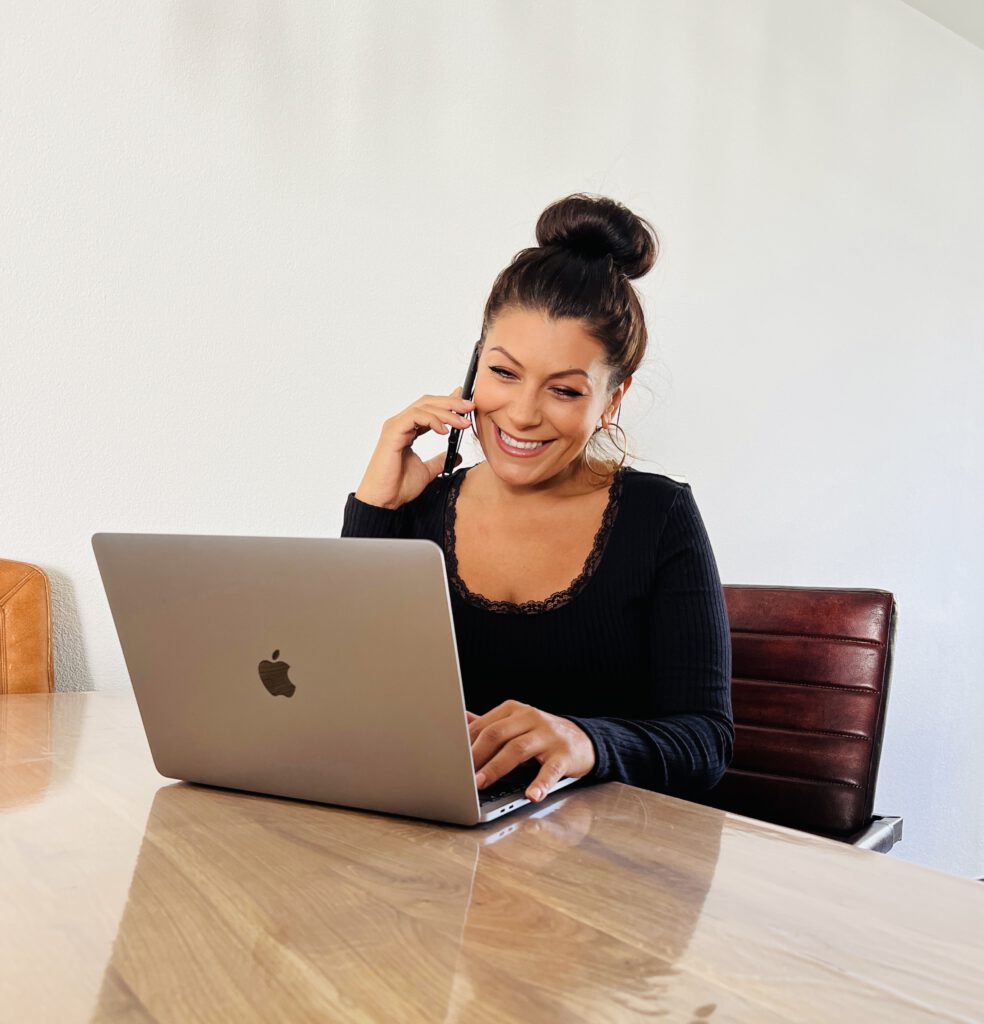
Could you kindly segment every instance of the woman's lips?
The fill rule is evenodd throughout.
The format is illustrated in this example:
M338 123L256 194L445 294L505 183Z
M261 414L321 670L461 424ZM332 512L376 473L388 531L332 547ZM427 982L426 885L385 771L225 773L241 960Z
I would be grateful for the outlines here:
M493 424L494 433L498 444L501 450L510 455L516 458L529 458L537 456L546 450L553 441L547 441L535 448L529 449L518 449L507 444L503 439L497 425Z

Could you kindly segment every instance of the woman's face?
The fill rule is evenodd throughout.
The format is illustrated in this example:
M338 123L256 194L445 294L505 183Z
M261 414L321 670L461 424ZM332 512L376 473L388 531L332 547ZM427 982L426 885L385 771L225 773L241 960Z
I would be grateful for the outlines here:
M475 428L490 467L503 482L519 487L566 482L580 471L582 451L600 422L611 418L632 378L628 378L609 398L606 391L611 371L605 363L605 349L573 319L553 320L538 312L510 310L501 314L488 332L479 363L473 398L476 404ZM525 443L521 448L509 443L510 439Z

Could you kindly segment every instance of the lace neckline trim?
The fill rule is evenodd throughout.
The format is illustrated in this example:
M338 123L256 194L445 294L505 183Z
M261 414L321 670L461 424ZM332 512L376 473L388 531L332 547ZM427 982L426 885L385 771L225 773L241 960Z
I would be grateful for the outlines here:
M444 534L444 546L448 564L449 582L462 599L471 604L491 612L521 614L538 614L564 606L582 591L593 576L600 562L618 512L626 466L618 469L609 488L609 497L591 549L580 573L566 589L556 592L544 599L518 603L501 600L492 600L470 590L458 574L455 527L457 499L467 468L451 478L445 511Z

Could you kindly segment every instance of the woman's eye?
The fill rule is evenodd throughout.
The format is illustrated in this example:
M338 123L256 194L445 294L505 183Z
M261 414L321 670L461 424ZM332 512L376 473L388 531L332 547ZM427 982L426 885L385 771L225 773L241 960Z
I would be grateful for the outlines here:
M572 397L582 397L581 393L571 389L558 387L553 390L564 397L574 398ZM501 367L490 367L491 372L505 378L513 378L514 376L511 372Z

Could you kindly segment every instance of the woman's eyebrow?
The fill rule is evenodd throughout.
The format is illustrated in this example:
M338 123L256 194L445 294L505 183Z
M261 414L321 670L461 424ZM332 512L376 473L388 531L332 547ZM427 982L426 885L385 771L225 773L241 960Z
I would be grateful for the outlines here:
M578 374L583 376L590 381L590 376L585 370L577 368L560 371L548 375L546 379L551 379L563 376ZM504 349L498 346L494 346L490 351L500 351L519 367L520 369L524 369L521 363L512 356Z

